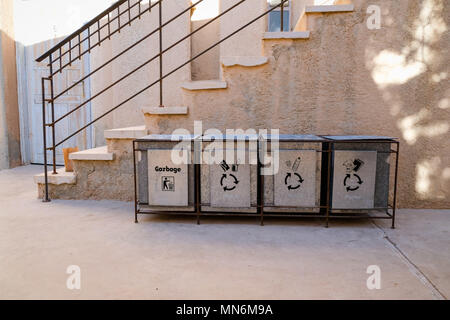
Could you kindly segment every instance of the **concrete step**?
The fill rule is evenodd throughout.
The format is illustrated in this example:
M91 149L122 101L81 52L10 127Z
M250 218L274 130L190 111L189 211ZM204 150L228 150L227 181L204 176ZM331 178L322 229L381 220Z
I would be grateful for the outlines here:
M296 24L294 30L298 32L305 32L313 30L314 32L314 27L308 21L308 16L311 15L323 14L332 13L341 13L350 12L354 11L354 5L352 4L346 3L349 0L342 0L335 3L345 3L345 4L324 5L320 5L306 6L304 10Z
M62 168L57 169L57 174L53 174L53 171L48 171L48 183L51 184L55 185L70 184L76 184L76 176L74 172L66 172L64 167ZM45 184L45 175L46 174L43 173L36 175L34 177L34 182L37 184Z
M104 131L104 135L105 139L135 139L148 135L148 131L144 125L141 126L139 126L122 128L107 130Z
M145 116L146 115L184 115L188 113L188 107L184 106L177 106L169 107L163 106L165 107L144 107L141 109Z
M82 151L71 153L69 155L69 159L72 160L79 160L100 161L110 161L114 160L114 153L112 153L108 152L107 147L108 146L101 146L103 147L99 147Z
M221 60L221 64L225 67L231 67L235 66L250 67L260 66L266 64L270 60L266 57L262 56L229 56L227 57L222 57Z
M289 39L294 39L292 40L301 39L309 39L310 35L310 31L295 31L293 32L265 32L263 36L264 41L265 40L270 40Z
M226 81L218 80L201 80L197 81L192 81L186 82L182 84L182 88L187 90L194 91L201 90L222 89L226 89L227 87L227 83Z
M352 4L336 4L334 5L320 5L306 6L305 11L305 13L327 13L346 12L350 12L354 11L354 5Z

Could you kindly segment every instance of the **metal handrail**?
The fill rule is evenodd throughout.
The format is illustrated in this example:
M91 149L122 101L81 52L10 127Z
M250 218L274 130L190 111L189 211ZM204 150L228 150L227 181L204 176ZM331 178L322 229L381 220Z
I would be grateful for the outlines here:
M53 47L36 59L37 62L41 62L48 57L53 53L57 51L72 40L79 37L84 32L96 24L101 20L107 16L110 22L116 19L120 19L118 16L111 20L109 14L117 10L120 6L126 2L130 3L130 0L119 0L96 16L90 20L81 27L66 37ZM141 1L138 1L127 10L121 13L119 12L120 15L127 13L133 8L137 5L141 8ZM164 0L158 0L158 1L150 5L148 10L162 2ZM81 43L88 38L84 38L80 43ZM131 22L130 20L127 24Z
M182 38L164 50L162 48L162 31L165 26L186 12L194 7L203 0L199 0L184 11L163 24L162 21L162 0L160 0L151 6L159 4L159 27L105 63L89 74L77 83L65 90L68 91L113 61L121 55L153 34L159 31L159 53L148 60L112 84L61 117L55 120L54 115L54 100L66 92L54 96L52 76L54 75L52 65L52 52L60 51L60 71L63 67L61 63L61 47L76 36L80 39L80 33L89 30L89 26L100 22L94 19L101 19L107 14L118 8L122 4L128 1L128 8L130 8L129 0L121 0L113 5L75 32L62 41L56 46L37 59L38 63L47 57L49 57L50 77L46 78L42 78L43 119L44 141L44 154L45 196L44 201L50 201L48 193L47 150L53 151L53 173L56 174L56 148L68 140L115 110L144 92L158 83L160 84L160 104L162 107L162 81L166 78L231 37L238 33L280 6L282 7L288 0L280 0L279 4L267 10L241 27L185 62L164 75L162 72L162 60L163 54L205 27L247 0L242 0L235 4L212 19L203 25ZM160 63L160 78L134 94L65 138L57 143L55 141L55 125L61 120L77 110L112 87L149 63L159 57ZM52 108L52 122L48 124L45 123L45 103L50 101ZM47 148L46 143L46 128L47 126L52 128L53 143L52 147ZM45 80L50 80L51 94L50 100L45 98ZM79 44L81 50L81 41Z

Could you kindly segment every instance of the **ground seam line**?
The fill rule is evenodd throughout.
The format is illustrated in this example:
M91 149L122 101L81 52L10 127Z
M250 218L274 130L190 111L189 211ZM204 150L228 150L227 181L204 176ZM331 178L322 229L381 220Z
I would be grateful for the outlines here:
M416 277L424 284L424 286L430 290L432 295L435 300L447 300L447 299L432 282L406 255L396 244L396 243L392 241L386 233L384 229L379 226L372 220L372 224L377 228L383 233L383 237L387 242L391 248L400 258L407 266L411 273Z

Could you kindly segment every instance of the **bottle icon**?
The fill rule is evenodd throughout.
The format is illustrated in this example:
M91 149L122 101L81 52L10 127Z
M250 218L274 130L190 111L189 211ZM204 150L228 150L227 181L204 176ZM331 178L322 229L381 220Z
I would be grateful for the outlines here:
M299 167L301 160L301 159L299 156L295 161L292 167L293 171L297 171Z

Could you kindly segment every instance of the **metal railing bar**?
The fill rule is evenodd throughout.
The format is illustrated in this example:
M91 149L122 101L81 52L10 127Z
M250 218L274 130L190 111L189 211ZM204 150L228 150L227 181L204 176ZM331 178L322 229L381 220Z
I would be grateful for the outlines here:
M70 61L66 64L62 66L62 70L68 66L77 59L81 59L81 56L85 55L86 53L90 52L90 50L94 48L98 45L99 46L101 42L106 41L108 37L109 40L111 36L118 32L120 33L120 29L124 28L126 26L123 26L119 29L117 29L112 32L113 33L109 32L109 36L102 39L100 43L98 42L91 46L86 50L82 52L80 50L79 56ZM132 22L140 17L136 16L130 21ZM55 71L53 75L54 75L60 71L59 69ZM81 43L87 39L87 37L81 40ZM110 21L114 21L117 17L116 17ZM196 4L200 2L205 0L201 0L196 3ZM102 26L102 28L106 26L106 24ZM140 41L136 43L135 44L141 43L140 42ZM157 28L155 32L159 30ZM68 52L66 52L62 55L64 55ZM145 14L143 12L141 15Z
M72 41L69 41L69 61L73 60L72 59Z
M98 20L97 23L99 27L96 27L99 29L95 32L101 32L102 28L108 27L109 35L113 35L111 34L110 33L110 23L118 19L118 16L116 16L111 19L109 13L107 16L109 21L104 23L106 24L101 25L101 20ZM139 18L140 20L140 16L135 16L137 17L132 18L130 22L130 23ZM87 39L87 38L88 37L79 39L79 43L81 43ZM134 8L139 2L138 2L133 5L132 5L130 9ZM126 12L128 11L124 11L119 14L121 15L128 13ZM65 51L62 55L62 57L66 55L68 51ZM110 37L105 37L102 41L102 42L107 39L106 38L110 39ZM92 48L101 43L97 42ZM89 51L87 50L80 55L83 55ZM144 13L143 11L140 15L142 16ZM119 31L117 29L113 34ZM63 68L67 66L70 64L66 64ZM152 5L150 6L155 6L157 3ZM76 47L80 44L78 44L74 46ZM121 26L121 30L123 27L125 26ZM70 40L72 40L76 37L74 37ZM65 46L63 44L61 47ZM78 59L78 57L74 59ZM72 62L74 61L73 59Z
M249 26L264 16L271 12L279 6L283 4L289 0L282 0L279 5L275 6L261 14L230 34L225 37L206 49L196 55L187 61L163 76L162 79L166 78L207 52ZM109 110L90 122L79 129L67 137L56 144L55 148L87 128L88 127L128 102L158 83L161 79L158 79L149 85L134 94L114 107ZM230 8L230 9L238 5L237 4ZM242 3L247 0L241 0ZM199 30L200 28L196 30L195 31ZM163 52L159 53L162 54Z
M87 39L88 47L88 52L90 52L91 46L91 41L90 36L91 38L90 28L87 29L88 33ZM61 67L60 70L62 70Z
M111 21L110 14L108 14L108 22L106 23L108 27L108 39L110 39L111 34L111 30L110 25Z
M70 40L74 38L79 34L85 31L86 29L94 24L105 16L113 11L118 7L127 1L128 0L119 0L108 8L103 11L85 24L81 27L69 35L57 44L57 45L50 49L35 60L38 62L41 62L51 54L56 51ZM158 4L158 3L164 1L162 0L158 0L154 5Z
M62 49L61 47L59 50L59 60L60 70L63 70L61 69L62 63L62 59L61 55ZM52 66L51 64L52 64L50 61L50 68L51 70ZM53 75L51 71L50 70L50 74L52 75L51 78Z
M118 28L120 34L121 25L120 24L120 18L121 14L120 11L120 7L118 7L117 10L118 16L117 14L118 20Z
M56 146L55 148L56 138L55 127L53 124L51 127L52 136L53 154L52 152L53 170L53 174L57 174L56 167L56 151L55 153ZM51 119L53 123L55 118L55 113L54 94L54 80L51 76L50 79L50 89L51 109ZM52 65L50 65L50 74L52 73ZM50 59L50 64L52 60L50 55L49 61ZM45 120L44 123L45 125Z
M130 0L128 0L127 5L128 3L128 14L129 26L131 26L131 11L130 4ZM137 3L141 2L139 1L137 2L135 3Z
M78 57L81 61L81 49L82 51L81 44L81 36L82 35L78 34L78 47L79 55Z
M99 47L101 43L101 33L100 24L100 20L98 20L97 29L98 39Z
M200 3L205 0L198 0L197 2L181 12L163 24L158 28L154 30L118 54L114 57L107 61L73 84L55 96L55 100L72 89L79 84L94 74L99 71L110 63L142 42L148 38L152 35L159 31L159 29L164 27L169 24L182 15L187 12ZM146 62L149 63L158 57L159 55L152 58L153 60ZM211 20L208 24L212 22ZM184 40L183 38L180 42Z
M159 90L160 94L159 98L160 107L164 106L163 105L163 83L162 79L163 73L163 54L159 54L159 75L160 79L159 84ZM158 8L159 12L159 52L161 53L163 49L162 50L163 46L162 31L163 31L162 24L162 3L160 3Z
M43 156L44 160L44 172L45 192L43 202L49 202L48 181L47 158L47 148L46 135L47 129L45 125L44 124L43 127L43 146L44 152ZM43 124L47 123L46 122L46 116L45 95L45 81L47 78L43 77L42 79L41 77L42 100L42 120Z

